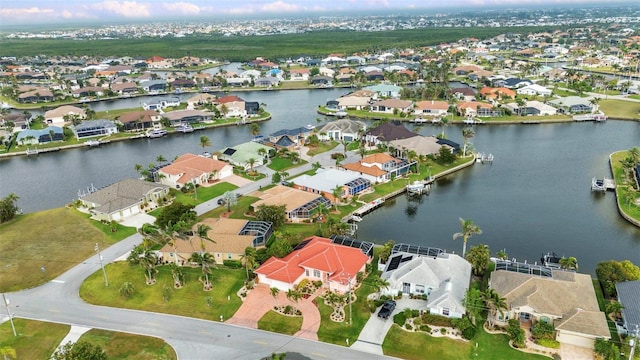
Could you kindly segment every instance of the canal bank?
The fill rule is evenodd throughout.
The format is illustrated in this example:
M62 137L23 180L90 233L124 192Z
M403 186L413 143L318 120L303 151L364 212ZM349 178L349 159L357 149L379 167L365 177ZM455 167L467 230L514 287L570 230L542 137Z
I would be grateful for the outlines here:
M624 179L620 179L618 173L615 169L614 161L613 157L617 154L627 153L627 151L619 151L610 154L609 159L610 170L616 185L614 192L616 199L616 203L619 214L626 220L635 226L640 228L640 219L633 216L623 209L623 203L627 200L621 196L621 192L628 191L628 184L626 189L622 189L621 186L625 181ZM640 197L636 197L634 205L635 207L640 206ZM630 210L629 206L632 204L628 204L628 210Z

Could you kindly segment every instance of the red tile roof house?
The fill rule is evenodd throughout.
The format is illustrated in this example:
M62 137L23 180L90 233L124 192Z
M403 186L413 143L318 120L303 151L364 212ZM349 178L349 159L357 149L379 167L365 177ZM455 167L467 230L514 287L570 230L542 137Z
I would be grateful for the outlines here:
M189 182L194 182L199 185L207 184L209 179L220 180L233 174L233 167L226 162L188 153L180 156L171 164L159 169L158 173L162 175L160 182L173 188L179 189Z
M258 276L258 282L277 288L282 291L287 291L292 289L305 278L313 281L321 280L325 289L340 293L345 293L355 286L358 272L364 272L366 264L370 261L369 257L356 248L349 247L332 243L330 239L314 236L304 240L295 250L283 258L272 257L254 271Z

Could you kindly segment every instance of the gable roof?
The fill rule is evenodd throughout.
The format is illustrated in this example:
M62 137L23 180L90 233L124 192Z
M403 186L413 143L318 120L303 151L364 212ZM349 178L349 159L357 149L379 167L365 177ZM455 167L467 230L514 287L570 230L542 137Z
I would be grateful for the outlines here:
M354 278L362 267L368 261L368 257L358 249L332 243L330 239L314 236L304 240L305 245L292 252L282 259L272 257L256 270L255 273L264 275L271 279L291 283L300 277L304 272L306 268L315 269L329 274L329 280L345 284L347 283L349 278Z
M408 138L419 135L413 132L412 132L402 125L393 123L384 123L366 132L366 135L376 136L381 140L388 141Z
M616 288L618 296L618 301L625 307L622 310L622 315L628 330L635 329L636 326L640 327L640 280L630 281L617 283Z
M82 200L96 204L95 210L104 213L112 213L129 207L141 202L148 193L155 190L159 190L168 188L168 186L137 179L125 179L82 197Z
M193 154L187 153L180 156L172 163L160 169L159 171L166 174L175 175L183 174L177 182L180 183L186 183L192 179L203 175L212 173L214 171L221 171L226 166L231 166L225 162L219 160Z
M78 115L82 117L86 116L84 109L77 107L69 105L64 105L54 109L47 111L44 115L45 119L49 119L53 118L62 117L65 115Z
M422 155L437 154L439 151L441 146L438 142L438 138L431 136L416 136L411 138L394 140L389 142L389 145L397 149L401 149L405 148L410 151L415 151L417 155Z
M337 130L341 131L343 133L353 134L357 134L360 129L366 129L366 124L362 121L358 120L344 119L338 119L328 123L320 129L319 133Z
M322 191L324 192L331 193L336 186L342 186L360 177L359 175L350 172L329 168L321 168L317 170L315 175L309 175L305 174L295 178L292 180L296 185Z
M280 206L281 205L285 205L285 211L289 213L314 200L321 197L320 195L308 192L290 187L281 185L277 185L272 188L263 191L260 199L252 204L252 208L256 209L261 205L265 205L269 206L274 205Z
M123 114L118 117L118 121L119 121L123 124L136 121L137 120L144 122L152 121L152 117L160 117L161 115L157 112L153 110L144 110L142 111L138 111L128 112Z

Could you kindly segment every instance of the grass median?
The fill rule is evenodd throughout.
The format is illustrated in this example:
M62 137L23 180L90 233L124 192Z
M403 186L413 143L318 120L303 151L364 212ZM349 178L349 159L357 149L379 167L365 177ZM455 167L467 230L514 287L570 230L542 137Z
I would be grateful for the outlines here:
M209 291L203 291L203 287L199 279L203 272L198 268L184 267L185 283L181 289L174 289L172 276L168 266L158 266L157 280L154 285L146 285L144 271L140 266L133 266L126 262L109 263L105 268L110 286L105 288L102 271L98 271L88 277L82 285L79 292L82 299L92 304L114 307L157 312L211 320L219 320L220 315L225 319L230 318L241 305L241 300L236 294L243 285L245 278L245 271L241 269L229 269L219 265L217 269L213 269L209 277L213 284L213 289ZM125 282L130 282L134 289L133 294L128 298L121 295L119 290Z

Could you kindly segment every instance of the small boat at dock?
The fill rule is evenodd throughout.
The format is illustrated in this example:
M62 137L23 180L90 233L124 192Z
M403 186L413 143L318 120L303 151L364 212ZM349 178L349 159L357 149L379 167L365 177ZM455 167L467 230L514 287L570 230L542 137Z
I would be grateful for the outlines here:
M194 129L191 125L187 123L183 123L176 127L176 131L178 132L185 133L189 133L194 131Z
M90 147L96 147L100 145L102 143L98 140L92 139L94 140L89 140L85 142L85 146L86 145Z
M162 137L167 134L167 131L162 129L153 129L147 132L147 137L150 138L158 138Z

